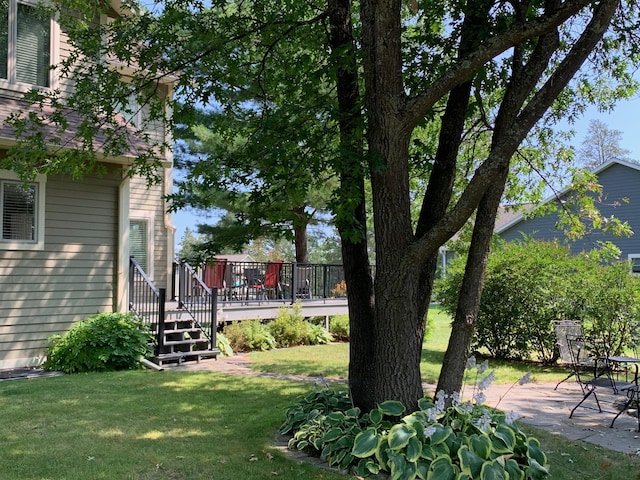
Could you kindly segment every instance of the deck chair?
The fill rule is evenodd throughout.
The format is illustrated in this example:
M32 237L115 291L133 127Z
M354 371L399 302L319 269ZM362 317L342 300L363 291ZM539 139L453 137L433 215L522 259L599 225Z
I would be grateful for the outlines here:
M268 263L266 268L263 286L266 298L281 299L283 298L282 288L280 279L283 261L279 260L277 261L272 261Z
M266 296L264 286L264 280L261 272L259 268L245 268L244 271L246 291L246 300L249 300L250 295L255 295L256 300L261 300L266 299Z
M302 299L302 298L311 299L312 297L310 280L312 267L308 266L296 266L294 273L294 297Z
M577 352L572 352L569 346L568 338L572 338L574 339L583 337L583 330L580 322L572 320L560 320L555 322L555 326L556 344L558 348L560 360L568 369L568 375L555 385L554 391L558 388L558 386L571 378L576 376L576 370L577 366L575 360ZM585 368L589 368L586 364Z
M227 265L227 259L214 259L213 262L206 264L203 271L203 281L207 287L211 288L216 287L224 297L225 282L225 273Z

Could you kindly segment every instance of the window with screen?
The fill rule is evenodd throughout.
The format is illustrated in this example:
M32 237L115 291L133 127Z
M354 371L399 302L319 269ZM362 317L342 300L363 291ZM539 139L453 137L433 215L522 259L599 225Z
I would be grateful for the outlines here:
M21 83L46 87L50 86L51 44L51 20L31 2L21 2L17 0L0 0L0 77L11 83Z
M134 257L135 259L145 272L149 273L148 262L148 220L130 219L130 255Z
M1 216L2 224L2 235L1 240L6 242L11 241L34 242L37 240L36 234L37 222L36 214L38 189L36 184L32 184L24 186L21 182L4 181L0 181L0 193L2 204Z

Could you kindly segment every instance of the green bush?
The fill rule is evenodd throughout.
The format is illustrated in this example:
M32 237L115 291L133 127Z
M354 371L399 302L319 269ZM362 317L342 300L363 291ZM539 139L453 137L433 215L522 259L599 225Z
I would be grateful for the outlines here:
M296 303L292 308L284 307L280 309L277 318L267 324L267 328L275 340L278 347L284 348L299 345L310 345L325 344L331 342L333 338L330 333L325 330L323 326L305 320L301 313L302 308L300 304Z
M310 323L307 323L307 333L306 337L305 344L310 345L320 345L327 344L333 341L333 337L331 333L325 329L324 325L318 325Z
M338 315L330 318L329 325L329 331L333 337L335 341L349 341L349 337L350 329L349 319L348 315Z
M49 338L50 345L47 351L47 358L42 367L51 370L60 370L67 373L97 371L127 370L141 368L140 357L148 357L152 355L151 343L153 339L149 332L148 327L131 314L111 313L100 313L90 317L86 320L76 323L64 336L56 335Z
M640 281L629 273L628 263L621 261L603 264L601 256L594 252L571 255L568 248L557 243L527 240L502 244L494 248L489 258L472 348L477 349L485 348L493 358L520 359L532 359L550 363L557 359L556 340L553 321L564 319L577 320L583 324L586 333L599 345L605 345L610 353L619 353L630 345L637 322L640 291ZM458 293L464 272L465 258L459 258L452 262L449 275L436 283L435 297L451 315L455 314Z
M223 331L231 346L234 351L250 351L259 350L263 351L270 350L276 347L275 340L266 327L258 320L242 321L225 326Z
M267 328L276 341L277 346L284 348L297 345L302 345L306 344L309 323L305 321L301 313L301 305L297 303L290 308L284 307L279 309L277 318L267 324Z

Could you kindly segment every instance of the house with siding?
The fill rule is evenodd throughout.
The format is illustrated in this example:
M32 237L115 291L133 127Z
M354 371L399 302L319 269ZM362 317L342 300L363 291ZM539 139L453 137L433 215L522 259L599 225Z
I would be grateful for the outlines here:
M572 241L568 241L563 231L557 227L559 218L557 213L528 218L523 213L496 228L496 233L505 240L511 240L522 239L524 235L538 239L551 241L556 239L562 242L568 242L572 252L578 252L591 250L597 247L600 242L609 241L616 245L621 251L620 259L628 259L632 261L634 270L640 271L640 196L640 164L632 163L620 160L612 160L596 168L593 172L598 177L598 182L602 187L602 193L598 195L597 207L603 217L614 217L629 224L635 235L618 237L596 230L590 231L583 237ZM549 198L547 202L562 201L571 195L571 190L563 191L558 197Z
M172 154L167 152L160 171L161 183L148 188L145 179L127 176L126 171L134 155L101 158L106 174L98 176L88 176L78 180L65 175L39 176L25 188L13 171L0 170L0 369L35 366L43 361L48 336L66 331L76 322L98 312L128 310L128 288L129 256L134 255L152 281L160 288L167 288L174 255L174 228L163 196L172 189ZM20 98L33 86L44 88L71 88L57 79L49 66L58 62L69 49L65 33L54 19L43 19L35 13L36 3L32 0L7 0L0 3L0 71L0 159L14 142L15 133L3 123L9 115L26 107ZM112 1L110 13L99 20L105 22L119 14L120 1ZM152 134L161 140L167 134L163 125L157 125ZM171 85L160 85L168 96Z

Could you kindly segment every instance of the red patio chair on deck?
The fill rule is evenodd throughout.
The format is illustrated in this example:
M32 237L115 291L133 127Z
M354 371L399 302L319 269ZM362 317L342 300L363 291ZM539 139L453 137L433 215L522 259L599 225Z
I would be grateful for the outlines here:
M211 288L216 287L220 293L224 298L225 284L225 272L227 264L227 259L214 259L212 263L205 265L203 273L203 281L207 287Z
M266 298L283 299L282 289L280 281L280 277L283 263L282 259L276 261L272 261L267 264L265 275L263 289L264 287Z

